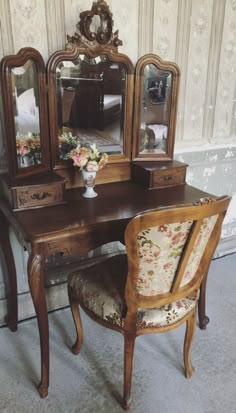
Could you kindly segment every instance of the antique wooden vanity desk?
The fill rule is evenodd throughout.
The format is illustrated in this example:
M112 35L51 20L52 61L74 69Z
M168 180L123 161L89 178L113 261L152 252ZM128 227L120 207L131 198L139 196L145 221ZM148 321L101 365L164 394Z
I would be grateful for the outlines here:
M124 230L129 220L138 213L155 208L196 202L210 195L184 183L187 165L173 160L179 78L179 70L176 64L162 61L157 55L147 55L140 58L135 69L127 56L118 52L118 46L122 44L118 37L118 31L113 33L113 20L108 5L102 0L94 2L91 11L81 12L78 33L68 39L66 50L54 53L50 58L46 67L40 54L33 48L22 48L17 55L4 57L1 63L2 93L5 123L5 134L8 160L8 173L1 176L2 194L0 205L1 244L7 265L9 290L8 299L8 325L13 332L17 329L17 288L15 264L9 238L9 226L13 227L21 243L29 251L28 270L29 285L38 321L41 352L41 380L39 386L40 397L44 397L48 394L49 376L49 337L47 309L44 286L44 268L45 258L58 252L66 254L81 254L112 241L123 241ZM81 197L82 187L81 175L73 166L68 154L77 142L69 133L84 143L97 143L99 150L109 154L109 164L97 175L97 198L87 199ZM205 316L205 281L202 287L199 309L200 327L204 329L209 319Z

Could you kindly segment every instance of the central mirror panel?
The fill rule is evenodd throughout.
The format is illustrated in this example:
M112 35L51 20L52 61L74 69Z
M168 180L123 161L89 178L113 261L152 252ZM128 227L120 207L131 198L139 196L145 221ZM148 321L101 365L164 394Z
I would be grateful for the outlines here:
M79 57L72 61L63 61L59 62L56 68L57 92L58 116L57 122L58 128L58 132L59 160L67 160L70 152L77 144L76 136L82 144L96 144L100 152L105 152L111 155L120 154L124 154L123 140L125 96L127 73L125 65L118 62L114 62L104 55L93 58L85 55L79 55Z
M133 80L133 66L127 55L106 51L106 53L96 54L81 52L80 48L73 48L54 53L49 60L47 67L49 88L49 108L52 148L52 161L54 169L63 169L72 167L72 161L69 155L71 150L77 146L78 141L82 144L96 144L100 152L106 152L109 157L109 163L129 162L131 158L131 143Z

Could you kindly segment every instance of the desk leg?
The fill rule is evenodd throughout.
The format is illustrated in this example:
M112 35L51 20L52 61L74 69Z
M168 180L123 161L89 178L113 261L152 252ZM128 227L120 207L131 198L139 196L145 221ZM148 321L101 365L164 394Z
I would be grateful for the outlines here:
M200 329L204 330L209 322L210 321L208 315L207 317L205 311L206 293L206 288L208 273L208 271L207 271L203 279L200 290L200 295L198 303L198 309L199 321L199 325Z
M6 280L7 290L7 300L8 314L6 320L11 331L17 331L18 311L17 288L17 282L15 265L14 258L9 237L9 224L3 213L0 210L0 245L2 249L7 269L8 277Z
M28 265L28 276L30 289L32 298L36 313L38 323L39 335L40 339L41 359L41 380L38 387L39 393L42 398L46 397L48 395L49 379L49 336L48 319L47 308L44 285L44 264L45 260L43 252L41 249L40 245L38 245L33 247L33 251L29 258Z

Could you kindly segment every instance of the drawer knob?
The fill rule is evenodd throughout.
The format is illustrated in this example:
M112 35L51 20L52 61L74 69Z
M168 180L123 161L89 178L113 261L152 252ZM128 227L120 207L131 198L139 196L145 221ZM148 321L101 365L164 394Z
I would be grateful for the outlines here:
M175 177L172 175L166 175L168 176L164 176L164 181L169 181L173 179Z

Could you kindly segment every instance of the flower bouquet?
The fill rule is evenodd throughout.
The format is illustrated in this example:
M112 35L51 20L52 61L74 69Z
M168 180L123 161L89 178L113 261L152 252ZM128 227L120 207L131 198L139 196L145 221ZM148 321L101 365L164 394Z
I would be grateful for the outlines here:
M70 152L70 158L74 161L73 165L78 168L82 173L86 190L83 196L89 198L97 196L97 194L93 189L95 185L96 173L100 170L104 168L108 161L108 155L105 153L100 153L97 148L96 144L87 144L83 146L79 143L75 149Z
M60 160L65 160L70 159L70 151L78 147L79 141L79 137L77 136L73 136L71 132L64 132L58 137L59 143L59 156Z
M28 131L28 135L24 135L17 133L16 138L16 149L18 160L18 166L21 167L25 167L38 164L41 163L41 147L40 136L41 135L29 132Z

